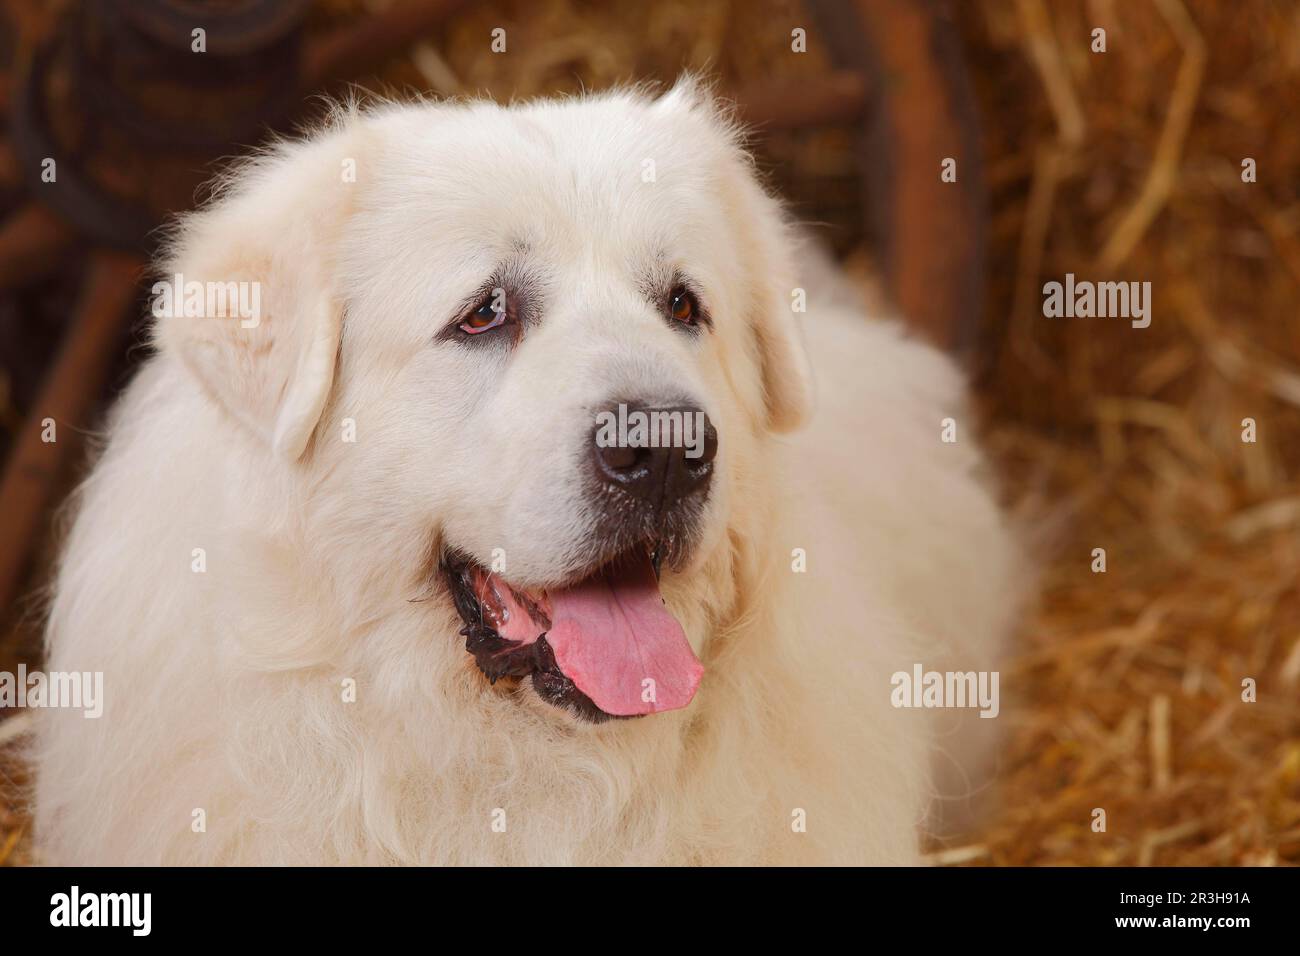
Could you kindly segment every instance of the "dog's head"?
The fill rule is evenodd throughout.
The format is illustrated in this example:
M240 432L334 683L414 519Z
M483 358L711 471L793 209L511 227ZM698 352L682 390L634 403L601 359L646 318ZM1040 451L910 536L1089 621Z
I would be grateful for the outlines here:
M797 426L808 410L810 386L794 327L789 251L778 208L759 187L731 126L693 84L683 83L657 100L630 92L504 108L489 103L390 107L348 116L309 142L289 145L243 169L223 195L182 229L168 272L184 283L257 283L259 314L183 315L160 323L159 338L292 482L308 546L339 557L337 587L407 595L417 573L456 603L468 649L489 679L528 677L540 697L590 717L648 713L689 703L702 671L694 653L727 605L737 517L757 494L765 436Z

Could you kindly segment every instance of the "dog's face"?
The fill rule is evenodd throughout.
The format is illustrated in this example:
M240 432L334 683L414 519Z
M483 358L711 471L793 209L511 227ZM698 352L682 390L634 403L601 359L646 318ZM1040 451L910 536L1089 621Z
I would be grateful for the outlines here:
M627 94L506 109L491 105L392 108L360 118L246 177L252 184L201 217L184 237L173 267L188 280L258 280L266 308L256 328L210 317L161 330L218 399L279 451L280 466L296 471L311 531L348 553L349 579L359 583L420 572L453 599L464 621L467 648L489 679L528 677L540 697L588 717L625 716L684 706L701 676L697 658L710 615L724 610L733 518L766 434L796 425L806 408L808 384L792 329L791 286L779 218L717 114L687 87L654 101ZM249 217L261 217L264 235L233 234Z

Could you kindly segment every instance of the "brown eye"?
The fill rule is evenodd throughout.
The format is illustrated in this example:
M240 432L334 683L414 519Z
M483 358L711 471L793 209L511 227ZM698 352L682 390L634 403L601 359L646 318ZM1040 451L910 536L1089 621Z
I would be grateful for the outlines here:
M507 313L505 309L496 309L493 299L487 299L475 308L458 327L463 331L471 335L480 334L499 327L505 322Z
M684 288L679 287L671 293L669 301L669 312L673 319L688 325L695 324L698 313L698 304L693 294Z

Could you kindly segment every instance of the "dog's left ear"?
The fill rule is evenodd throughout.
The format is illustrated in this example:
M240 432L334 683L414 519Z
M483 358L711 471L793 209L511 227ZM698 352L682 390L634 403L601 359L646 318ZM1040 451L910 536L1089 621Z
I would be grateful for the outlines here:
M810 366L798 325L807 291L796 287L796 241L777 201L766 194L756 179L746 157L745 162L737 162L724 188L732 205L731 214L737 225L732 234L739 245L750 296L748 307L754 348L761 372L768 429L780 433L795 430L807 421L814 406L814 386Z
M172 308L160 312L154 334L160 350L177 354L205 390L227 413L285 458L295 461L303 455L331 391L343 308L334 285L336 243L353 205L361 134L354 123L284 147L240 170L211 206L185 219L155 294L172 285Z
M721 191L735 226L731 233L738 244L751 297L747 305L756 359L760 366L767 428L776 432L793 431L806 421L813 407L813 384L808 360L797 326L796 303L800 301L795 282L795 243L778 202L765 193L754 174L753 164L743 146L741 132L732 109L716 100L707 83L688 73L655 102L656 109L678 113L702 124L706 140L722 143L724 173L720 178Z
M795 244L779 208L747 173L744 192L749 193L752 232L740 241L747 246L751 288L753 292L751 328L761 369L768 428L777 433L793 431L805 423L814 408L814 390L811 369L797 323L796 304L806 299L806 291L797 289L794 270Z

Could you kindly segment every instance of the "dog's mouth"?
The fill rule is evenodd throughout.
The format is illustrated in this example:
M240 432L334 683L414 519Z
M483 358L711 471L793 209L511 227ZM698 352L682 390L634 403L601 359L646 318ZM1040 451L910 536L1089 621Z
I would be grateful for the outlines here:
M637 716L685 707L692 699L703 672L681 626L666 607L659 590L659 551L653 543L633 548L601 564L564 587L535 590L521 589L461 553L445 553L441 568L464 626L466 648L489 681L529 678L540 698L590 721Z

